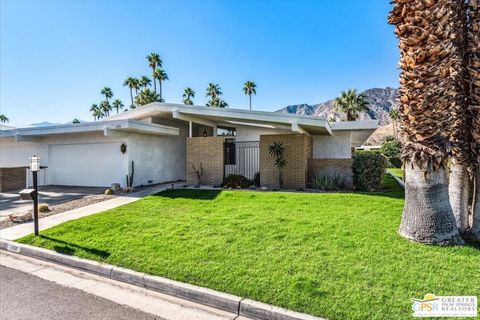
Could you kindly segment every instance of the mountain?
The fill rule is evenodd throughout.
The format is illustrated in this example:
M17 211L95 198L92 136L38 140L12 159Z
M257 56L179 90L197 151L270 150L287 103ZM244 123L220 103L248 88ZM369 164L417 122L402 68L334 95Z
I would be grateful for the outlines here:
M369 111L360 113L360 120L379 120L380 126L384 126L392 122L389 113L391 110L398 107L398 103L397 98L399 93L399 89L387 87L388 88L374 88L363 91L369 104ZM334 117L337 119L344 119L346 116L335 111L334 103L334 99L332 99L322 103L311 105L306 104L292 105L282 108L277 112L291 113L303 115L311 115L328 118Z
M28 126L35 127L42 127L55 125L59 125L61 123L53 123L45 121L38 123L33 123Z

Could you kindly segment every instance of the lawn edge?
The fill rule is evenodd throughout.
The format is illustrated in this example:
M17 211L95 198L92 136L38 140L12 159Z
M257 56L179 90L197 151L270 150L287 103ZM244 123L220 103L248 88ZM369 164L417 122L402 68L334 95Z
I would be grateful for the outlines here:
M387 174L391 176L400 186L404 191L405 189L405 184L403 180L394 174L387 170Z
M108 264L59 253L51 250L23 244L3 239L0 239L0 250L4 250L10 252L35 258L71 267L95 274L155 291L230 312L235 313L239 316L243 316L257 320L327 320L325 319L275 306L268 304L222 292L161 277L146 274Z

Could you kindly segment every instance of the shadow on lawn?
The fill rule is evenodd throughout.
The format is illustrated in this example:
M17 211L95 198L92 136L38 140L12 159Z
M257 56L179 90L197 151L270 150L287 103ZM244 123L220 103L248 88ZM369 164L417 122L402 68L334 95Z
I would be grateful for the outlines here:
M168 190L158 193L152 197L163 197L173 199L184 198L182 199L203 200L213 200L217 198L222 191L223 190L216 190L194 189L179 189L175 190Z
M76 250L82 250L86 252L97 256L104 259L110 256L110 253L106 251L82 246L71 243L61 240L49 237L44 235L40 235L39 237L50 241L59 244L52 247L57 252L69 255L75 255Z

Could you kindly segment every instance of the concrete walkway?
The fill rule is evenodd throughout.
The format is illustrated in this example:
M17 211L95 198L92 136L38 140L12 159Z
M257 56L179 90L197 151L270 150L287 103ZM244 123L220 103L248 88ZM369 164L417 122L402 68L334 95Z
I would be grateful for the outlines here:
M220 310L139 287L88 273L78 270L4 251L0 251L0 265L9 268L52 282L63 287L72 288L112 301L117 304L138 310L166 320L248 320L244 317L239 317L235 314ZM65 314L69 314L69 308L74 308L75 306L64 305ZM47 295L37 295L35 300L47 299ZM103 316L98 318L104 319L108 318L106 311ZM23 290L20 286L17 290ZM43 301L46 305L49 301ZM21 313L22 309L17 311Z
M105 201L61 213L43 218L39 220L39 227L40 231L48 229L52 227L68 221L77 219L104 211L136 201L146 196L163 191L171 187L172 183L171 183L150 187L145 189L125 196L121 196ZM0 238L8 240L16 240L32 233L33 233L33 222L23 223L12 227L0 230ZM183 186L185 182L178 182L173 184L175 188Z

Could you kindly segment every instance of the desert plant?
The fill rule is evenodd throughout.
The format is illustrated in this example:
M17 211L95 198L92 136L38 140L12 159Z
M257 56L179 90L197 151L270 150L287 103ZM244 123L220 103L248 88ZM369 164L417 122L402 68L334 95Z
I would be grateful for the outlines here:
M113 195L114 193L112 189L109 188L105 190L104 194L107 195Z
M133 187L134 171L135 173L134 161L131 161L131 173L130 175L126 175L126 181L127 187Z
M204 173L204 171L202 163L201 164L200 162L198 170L192 163L192 167L197 177L197 186L199 187L201 184L201 180Z
M256 187L260 187L260 172L256 172L254 176L253 181Z
M50 208L48 204L46 203L40 203L38 206L38 211L41 212L46 212L50 211Z
M285 158L285 148L282 143L278 142L275 142L269 146L268 151L269 155L273 157L274 159L274 164L278 169L279 174L278 179L280 188L283 188L284 184L283 177L283 169L287 164L287 162Z
M323 190L328 191L339 190L343 187L344 183L342 181L341 177L336 174L332 174L334 175L317 175L313 178L312 179L311 184L314 189Z
M252 186L253 182L244 176L235 174L231 174L225 178L222 184L222 187L233 188L237 188L239 187L244 188L248 188L251 184Z

